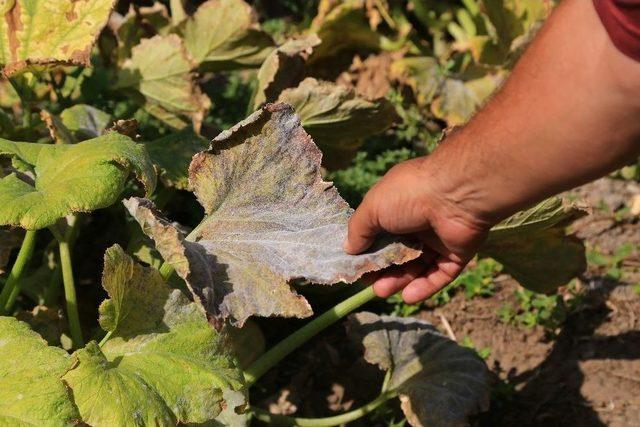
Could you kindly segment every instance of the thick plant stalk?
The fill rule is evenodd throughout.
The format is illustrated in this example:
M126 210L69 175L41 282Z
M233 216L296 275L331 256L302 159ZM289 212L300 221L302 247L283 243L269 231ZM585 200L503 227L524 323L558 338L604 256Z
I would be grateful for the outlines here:
M69 326L74 348L78 348L84 346L84 341L82 335L78 311L75 287L70 250L68 241L62 238L58 240L59 246L59 250L66 304Z
M0 294L0 314L4 314L11 310L13 303L19 292L19 280L31 258L35 247L36 236L37 232L34 230L27 230L23 239L22 245L15 262L9 274L8 278L2 291Z
M340 415L322 418L302 418L279 415L274 415L260 409L253 409L255 418L270 425L279 426L322 427L328 427L340 425L354 421L372 412L391 398L395 396L395 393L383 393L372 401L356 409Z
M281 341L255 361L245 372L245 379L249 387L253 384L270 369L278 363L284 358L311 338L353 311L376 297L371 286L367 286L366 288L338 304L334 307L311 321L301 328Z

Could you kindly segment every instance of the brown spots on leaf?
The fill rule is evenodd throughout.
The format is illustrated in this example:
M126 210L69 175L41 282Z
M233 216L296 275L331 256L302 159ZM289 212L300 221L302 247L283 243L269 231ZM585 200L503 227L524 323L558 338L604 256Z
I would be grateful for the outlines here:
M9 46L10 56L13 60L17 60L17 51L20 43L17 37L17 33L23 29L23 24L21 20L21 7L19 2L15 2L12 8L6 12L4 17L7 25L7 29L9 42Z

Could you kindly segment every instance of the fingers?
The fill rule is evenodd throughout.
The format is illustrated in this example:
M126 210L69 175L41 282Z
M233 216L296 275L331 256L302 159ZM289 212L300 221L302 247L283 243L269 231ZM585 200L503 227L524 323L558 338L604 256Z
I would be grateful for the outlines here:
M361 204L351 217L349 221L347 238L344 243L344 250L349 254L355 255L364 251L370 247L374 241L376 235L382 230L376 218L374 208L370 198L365 197Z
M423 275L413 280L406 286L402 292L402 296L404 301L409 304L413 304L423 300L431 296L450 283L458 276L465 266L465 263L451 260L447 258L441 257L436 260L436 264Z
M420 259L417 259L401 266L395 266L380 274L373 284L374 291L379 297L386 298L398 292L415 279L425 273L436 257L436 254L428 250L423 253Z

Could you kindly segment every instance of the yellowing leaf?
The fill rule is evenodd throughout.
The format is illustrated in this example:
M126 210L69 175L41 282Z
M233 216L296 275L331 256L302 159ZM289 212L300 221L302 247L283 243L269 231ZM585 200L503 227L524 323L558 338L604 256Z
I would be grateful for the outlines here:
M313 48L319 44L321 40L314 34L302 38L289 40L281 46L274 50L265 60L257 73L258 85L253 103L255 110L266 102L271 102L275 101L280 93L285 89L295 86L301 81L304 74L304 66L309 56L313 52Z
M0 139L0 155L14 156L22 161L35 167L35 182L28 182L14 173L0 179L0 224L18 226L28 229L40 229L52 225L60 218L75 212L86 212L106 207L117 201L128 177L132 171L150 194L154 191L156 181L155 172L144 147L117 133L110 133L103 136L72 145L57 145L16 142Z
M50 113L44 110L41 111L41 116L48 128L52 139L58 143L74 143L100 136L105 130L107 126L111 121L111 115L89 105L82 104L78 104L62 111L59 116Z
M210 101L200 90L195 81L195 75L192 71L195 65L185 48L181 39L175 33L167 36L156 36L150 39L145 39L132 49L132 56L125 64L119 75L118 87L137 100L150 113L174 128L184 128L190 121L198 131L204 116L210 106Z
M397 118L397 114L392 104L385 99L367 100L356 95L353 89L327 82L322 82L312 78L307 78L297 88L284 90L277 101L291 105L299 116L303 127L313 138L322 151L325 165L333 169L347 166L355 155L362 142L363 138L382 132L389 128Z
M445 121L450 126L461 125L468 121L478 108L493 91L497 89L502 80L502 74L489 74L477 79L466 81L448 78L440 89L439 96L435 99L431 105L431 111L436 117Z
M209 142L205 139L197 134L190 128L186 128L178 132L173 133L153 141L146 142L145 145L152 161L160 170L160 179L166 186L184 190L188 190L188 170L192 157L197 153L207 148Z
M60 378L72 364L67 353L62 349L48 346L45 340L29 328L27 324L10 317L0 317L0 426L70 426L79 424L79 415L67 389Z
M379 316L372 313L362 312L351 316L348 325L348 332L355 341L363 345L365 359L370 363L378 365L382 370L390 371L385 391L398 393L401 401L401 407L410 425L417 427L444 427L469 425L468 417L486 410L489 405L489 379L487 367L473 350L460 346L440 333L429 323L415 319L390 316Z
M4 75L11 75L32 65L61 64L89 65L91 49L99 33L106 23L115 0L88 0L76 1L54 0L7 0L2 3L3 17L0 21L0 63L4 65Z
M100 324L113 334L101 348L93 342L74 354L76 364L62 378L73 389L75 401L84 422L93 426L143 425L174 426L178 424L196 424L212 422L226 406L233 410L241 410L245 404L243 375L237 367L226 332L218 333L209 325L205 316L198 307L179 291L169 289L156 270L139 266L117 245L106 251L103 285L111 298L100 306Z
M584 209L576 205L568 203L559 198L551 198L527 210L518 213L492 228L488 239L482 249L482 253L495 259L504 265L505 271L511 274L522 286L537 292L545 292L554 291L557 287L568 284L570 280L584 271L586 267L585 249L584 244L580 239L566 234L565 227L574 220L586 214Z
M342 247L351 210L330 183L323 182L320 175L321 155L289 106L269 104L215 139L210 150L196 155L190 167L190 183L207 216L187 240L144 199L128 199L125 204L147 234L154 239L157 249L189 286L197 301L217 320L228 318L235 324L240 326L251 315L269 316L304 317L312 313L306 300L291 289L288 281L303 277L315 283L328 284L354 281L366 272L381 269L395 263L404 263L419 256L420 250L385 235L368 253L355 256L345 254Z
M256 17L249 5L242 0L208 0L199 7L194 16L185 22L184 33L184 39L188 50L202 71L217 71L259 66L273 49L273 41L268 34L260 30Z

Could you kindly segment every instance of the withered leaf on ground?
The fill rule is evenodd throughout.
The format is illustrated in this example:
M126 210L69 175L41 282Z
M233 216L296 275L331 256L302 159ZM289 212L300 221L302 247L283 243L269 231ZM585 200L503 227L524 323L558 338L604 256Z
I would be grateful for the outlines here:
M382 370L390 371L385 391L399 394L402 409L411 425L415 427L444 427L469 425L468 417L486 410L489 405L490 390L488 368L472 349L462 347L440 333L429 323L416 319L391 316L381 316L367 312L361 312L351 316L348 321L347 330L352 339L364 347L364 357L370 363L378 365Z
M289 106L269 104L213 140L211 150L196 154L190 168L190 185L205 210L206 218L185 240L174 226L162 217L148 200L134 198L125 201L125 205L142 226L143 230L155 240L156 248L186 282L204 309L218 321L229 317L235 325L242 325L250 315L270 316L274 315L304 317L311 314L311 308L305 299L290 288L289 281L298 278L305 278L314 283L329 284L354 281L366 272L406 262L419 256L420 250L411 244L384 235L368 253L355 256L345 254L342 246L351 209L330 183L322 181L320 173L321 154Z

